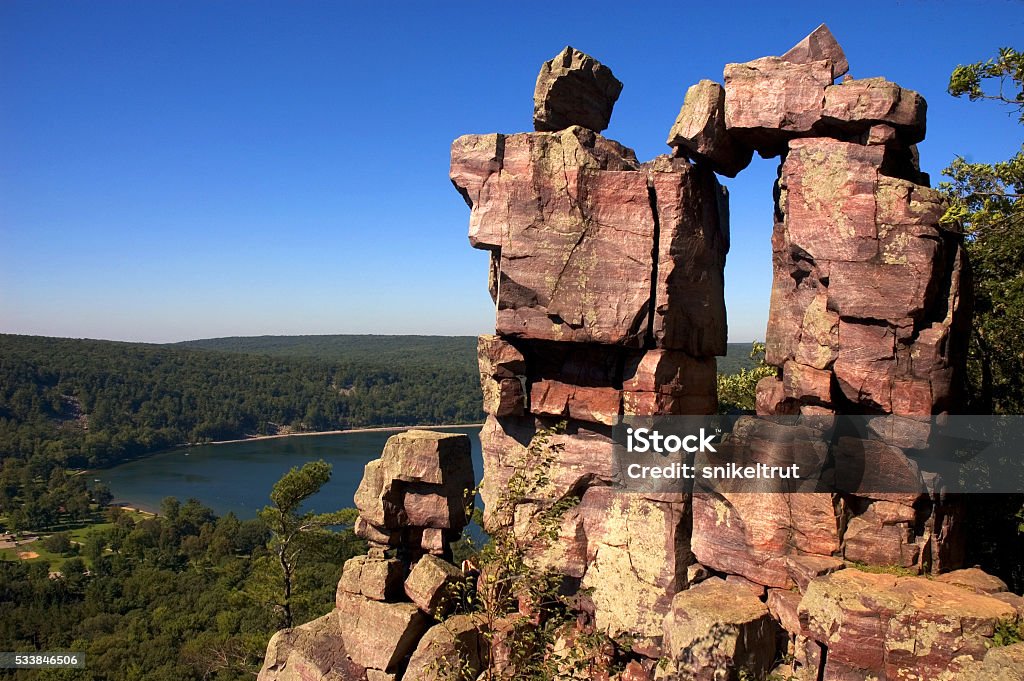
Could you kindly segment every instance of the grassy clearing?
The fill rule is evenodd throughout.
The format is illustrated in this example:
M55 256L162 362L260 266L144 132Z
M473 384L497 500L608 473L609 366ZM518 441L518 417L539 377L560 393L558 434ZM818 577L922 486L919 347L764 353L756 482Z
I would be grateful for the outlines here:
M109 521L105 512L97 510L87 521L63 522L49 528L45 532L29 533L38 535L38 540L15 547L0 550L0 560L9 561L47 562L50 572L61 571L65 562L71 558L80 557L89 565L89 560L82 556L68 556L48 551L43 547L41 540L47 537L60 532L68 532L71 542L80 546L86 542L90 534L103 531L115 526ZM136 521L149 517L145 512L134 511L124 511ZM34 557L23 559L18 554L23 552L32 552L38 554ZM0 518L0 526L2 526L2 518Z

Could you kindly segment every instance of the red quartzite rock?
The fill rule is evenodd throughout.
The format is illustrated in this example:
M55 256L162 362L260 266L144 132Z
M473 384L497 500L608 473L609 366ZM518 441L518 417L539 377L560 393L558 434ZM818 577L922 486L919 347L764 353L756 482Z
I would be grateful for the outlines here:
M667 660L664 670L669 678L692 679L733 679L737 670L744 669L754 678L762 678L770 667L775 655L775 627L767 606L743 586L730 585L719 578L711 578L675 596L669 613L664 622L664 649Z
M882 173L886 149L825 139L799 139L789 142L790 151L781 169L779 205L783 218L773 233L774 277L766 345L768 363L783 367L783 394L778 396L775 385L766 381L759 392L760 413L792 413L794 404L832 407L839 392L845 401L885 413L924 416L949 409L963 393L956 367L963 367L964 342L946 343L952 329L962 329L968 313L964 305L960 236L937 225L945 207L938 192ZM826 383L830 384L831 403L823 399Z
M405 658L410 654L429 625L429 618L412 603L383 603L347 593L338 593L334 615L338 620L344 647L352 661L363 667L389 672L396 672Z
M487 637L487 621L481 614L472 615L460 614L447 619L428 630L411 656L408 666L402 677L403 681L442 681L474 678L487 667L489 659L489 647Z
M1016 643L1012 645L993 648L985 656L983 661L968 665L964 665L962 671L953 677L954 681L1024 681L1024 643Z
M860 79L826 87L822 117L830 125L845 132L856 133L866 132L875 124L887 124L895 129L900 140L905 145L916 144L924 139L926 122L926 102L921 95L882 78Z
M360 594L367 598L380 601L395 600L403 596L403 583L405 576L405 567L398 559L379 558L363 555L349 559L344 566L342 576L338 585L339 590L354 594Z
M633 153L583 128L574 127L559 133L520 134L503 137L500 169L477 186L481 142L461 137L452 148L452 178L464 193L471 202L470 241L475 247L491 249L499 263L497 329L502 336L639 346L646 331L651 286L654 227L645 174L639 172Z
M663 159L647 165L643 173L631 150L582 128L574 127L561 132L462 137L453 144L451 178L472 208L470 222L470 244L492 251L497 307L496 331L504 337L640 347L650 331L658 347L684 350L697 357L725 353L725 324L722 273L728 242L724 195L711 170L694 168L683 159ZM660 228L653 320L651 314L656 210ZM652 208L649 186L653 189L656 208Z
M680 112L669 134L667 144L676 149L676 155L684 155L697 161L708 163L714 171L733 178L751 162L753 150L738 143L725 126L725 90L721 85L709 80L702 80L688 89Z
M849 64L844 52L827 26L823 23L783 55L780 59L794 63L805 64L828 59L832 66L832 76L833 80L842 76L848 72Z
M724 70L725 90L725 120L727 129L742 143L755 149L764 157L775 156L785 151L787 141L796 137L807 137L820 125L825 88L832 84L832 63L826 59L804 63L794 63L775 57L765 57L742 64L728 64Z
M615 78L610 69L590 56L567 45L564 50L543 65L537 79L534 97L534 126L536 131L557 131L577 124L599 133L608 127L613 107L623 87L622 83Z
M988 574L979 568L978 567L957 570L936 576L934 580L961 587L979 593L994 594L1007 591L1007 584L999 578Z
M811 581L800 603L799 614L801 625L812 638L828 647L825 678L843 678L839 672L858 678L926 679L945 678L956 665L984 658L998 621L1015 616L1010 606L986 595L972 593L960 588L919 577L898 577L886 574L872 574L849 568Z
M263 666L258 675L258 681L357 681L364 678L364 668L349 659L342 640L337 618L333 612L320 618L299 626L277 632L269 642Z
M791 555L805 555L830 556L839 549L840 538L831 494L821 493L717 493L706 492L693 494L693 523L691 549L699 562L718 571L742 576L751 581L769 587L788 588L794 584L788 568L787 557Z
M413 536L419 537L421 549L440 554L444 552L447 535L456 536L467 523L466 493L474 488L473 467L468 437L464 435L421 430L410 430L389 438L380 458L368 463L355 496L359 517L355 527L356 533L372 542L397 546Z
M662 619L668 611L674 595L685 586L686 567L692 559L685 542L689 512L689 496L681 493L641 495L624 493L607 487L592 487L586 491L579 504L587 542L587 565L581 586L589 591L595 608L595 627L614 636L630 633L640 639L655 639L662 634Z
M725 355L727 331L724 297L724 265L729 246L728 209L727 196L711 171L681 159L659 156L644 165L657 209L657 223L659 227L658 254L652 334L657 347L683 351L695 357Z
M526 395L524 387L526 368L525 358L517 348L498 336L486 335L478 337L478 360L484 412L497 416L522 415L526 408Z
M621 409L622 392L613 388L597 387L584 387L553 380L540 380L532 384L530 391L530 412L539 415L564 416L577 420L608 425L613 425L618 421Z
M431 555L425 555L416 562L405 581L404 590L409 599L428 615L444 614L452 609L461 594L456 590L458 584L464 577L461 570L446 561Z
M716 413L717 409L717 384L716 363L714 358L694 358L680 351L651 350L627 360L623 378L623 414L631 416L648 416L662 414L695 415Z
M840 558L825 556L803 555L805 556L789 556L786 561L789 574L801 592L805 591L808 585L812 579L831 573L844 568L845 564Z
M554 434L548 438L548 450L557 453L545 474L548 483L524 494L522 501L551 503L565 497L578 494L590 485L611 485L618 473L614 457L614 443L609 435L601 433L584 423L570 422L566 433ZM531 454L529 447L532 438L545 423L531 417L499 419L489 416L480 433L485 472L480 491L484 504L485 530L508 523L510 518L496 518L497 508L508 488L507 483L517 469L529 471L536 470L540 463L536 454Z

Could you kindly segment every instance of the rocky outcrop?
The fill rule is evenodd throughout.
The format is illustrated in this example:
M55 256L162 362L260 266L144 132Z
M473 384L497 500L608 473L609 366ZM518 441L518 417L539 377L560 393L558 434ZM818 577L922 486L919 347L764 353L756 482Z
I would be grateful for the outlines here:
M277 633L271 641L259 679L265 681L393 681L405 673L411 657L416 659L414 678L430 678L433 649L444 655L444 645L423 647L422 640L443 640L435 617L444 613L457 596L453 585L463 580L463 572L442 557L451 555L450 542L456 540L468 521L475 478L467 435L411 430L389 437L381 457L367 464L355 498L359 513L355 530L369 542L369 553L346 561L336 594L334 611L313 622Z
M355 494L355 502L359 515L355 528L356 534L380 549L397 548L413 560L423 553L445 556L449 543L459 536L469 519L466 509L465 494L475 486L467 436L420 430L410 430L389 439L380 458L366 464L364 476Z
M947 677L968 663L984 659L999 621L1015 619L1016 615L1010 606L992 597L920 577L899 577L888 574L872 574L853 569L847 569L811 581L799 604L800 631L827 649L824 678L844 678L935 679Z
M702 80L688 89L679 115L669 133L668 144L676 149L676 156L685 156L708 164L716 172L733 178L750 163L754 149L742 145L726 127L725 118L725 89L719 84L709 80Z
M516 536L527 564L559 595L544 604L528 589L504 593L514 605L493 619L462 614L431 624L450 613L451 593L508 589L485 565L475 586L451 562L450 544L467 524L472 471L465 438L415 431L394 437L367 470L356 497L359 535L370 541L370 553L346 563L332 616L274 637L261 679L433 678L491 672L515 678L523 645L566 678L613 678L612 661L620 662L620 679L741 679L773 675L804 680L996 678L1022 659L1018 646L990 650L998 630L1017 625L1024 602L990 574L961 567L963 501L947 493L941 476L920 469L907 452L929 447L932 416L954 413L961 404L970 282L960 234L940 224L945 205L918 166L916 144L924 137L926 106L920 95L881 78L835 80L850 69L843 50L824 24L784 54L725 66L724 85L705 80L690 88L667 141L674 152L641 164L632 150L602 136L621 86L608 68L570 47L544 65L536 83L534 133L466 135L452 144L450 178L470 208L469 243L490 253L489 288L495 304L495 333L478 338L478 364L486 422L482 428L484 528ZM697 482L625 493L614 432L626 418L710 415L717 411L715 356L726 352L723 267L729 247L727 195L715 174L735 176L754 153L780 159L772 232L773 278L766 358L778 371L757 384L757 414L738 417L716 451L695 453L688 461L703 467L735 454L764 467L796 465L819 476L823 486L748 487ZM523 633L545 627L552 608L566 608L575 619L555 631L552 646L538 651ZM582 672L572 664L572 647L595 632L603 635ZM837 426L839 414L869 416L857 437Z
M350 659L344 645L336 616L332 613L308 623L277 632L269 642L263 667L258 676L258 681L347 681L364 677L365 670Z

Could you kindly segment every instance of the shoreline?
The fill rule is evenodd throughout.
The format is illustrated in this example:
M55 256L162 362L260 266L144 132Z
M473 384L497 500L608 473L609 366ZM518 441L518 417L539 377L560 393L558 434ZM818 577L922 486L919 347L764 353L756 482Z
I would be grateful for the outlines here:
M434 425L388 426L365 427L337 430L300 432L269 435L254 435L248 437L199 443L182 443L159 450L128 457L109 466L82 469L74 472L73 475L94 475L111 468L127 463L148 458L159 453L209 445L234 444L281 438L373 432L400 432L413 429L453 429L475 427L481 427L485 424L480 423Z
M300 432L268 435L255 435L248 437L199 443L184 443L174 446L168 449L177 449L211 445L230 444L272 439L324 435L333 435L354 433L377 432L399 432L414 429L422 429L426 430L437 429L453 429L483 426L483 423L469 423L465 424L427 425L366 427L338 430Z
M177 445L161 451L168 451L209 445L232 444L263 440L295 437L374 432L400 432L413 429L424 429L447 430L483 426L483 423L463 424L396 426L363 427L359 428L340 430L301 432L271 435L258 435L245 438L197 443L186 443ZM134 501L114 499L108 506L113 507L118 507L125 511L134 512L153 517L159 516L158 511L145 509ZM101 469L81 470L77 474L91 474L98 473ZM153 452L141 456L137 459L147 458L160 452Z

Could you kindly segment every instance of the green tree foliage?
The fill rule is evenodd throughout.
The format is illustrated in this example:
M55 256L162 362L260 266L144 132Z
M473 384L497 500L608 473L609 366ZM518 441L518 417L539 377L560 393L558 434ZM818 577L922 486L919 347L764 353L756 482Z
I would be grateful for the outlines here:
M1024 210L1024 144L1010 159L992 164L972 163L959 156L943 172L951 179L941 184L951 204L942 221L962 229L974 279L974 314L968 371L973 412L985 414L1024 414ZM1019 557L1024 554L1024 495L982 495L969 499L967 526L969 562L979 563L1008 582L1016 592L1024 588L1024 570ZM1004 47L994 59L958 67L952 73L948 88L951 96L1002 103L1024 124L1024 53Z
M393 336L376 358L366 346L335 337L335 341L296 339L283 350L271 343L262 354L252 339L222 339L213 350L178 345L168 346L8 335L0 335L0 458L26 459L35 454L64 467L102 466L178 444L292 431L309 431L370 426L426 425L475 422L482 419L474 338L414 338L409 347L423 350L422 357L402 350L401 339ZM229 350L231 340L237 341L239 350Z
M1008 160L991 164L971 163L959 155L944 172L951 180L941 184L951 204L942 222L962 227L974 278L974 312L969 375L974 412L1024 414L1024 246L1024 150L1023 146ZM1024 54L1004 47L995 59L956 67L949 82L949 94L974 100L988 100L1007 104L1024 124Z
M776 375L777 369L765 362L765 343L756 342L751 345L749 356L752 366L739 368L737 372L729 374L719 372L717 387L720 413L726 413L737 410L751 410L755 409L756 393L756 384L764 377Z
M279 612L251 598L252 585L261 580L259 562L276 558L267 548L272 536L262 519L240 520L231 514L218 518L199 502L167 499L161 507L168 514L140 519L116 510L109 515L114 525L92 531L84 543L83 556L65 561L61 575L52 578L45 562L0 561L0 649L24 651L71 650L86 652L87 669L67 674L20 670L3 677L16 679L69 678L78 681L135 681L142 679L177 681L239 681L253 678L261 665L268 640L279 626ZM331 610L339 565L364 549L349 531L321 535L326 548L304 554L293 597L313 603L296 615L310 620Z
M280 624L282 628L292 627L295 620L294 601L297 582L303 575L299 572L306 555L315 552L323 553L324 547L330 544L329 539L334 533L327 529L332 526L344 526L350 530L357 516L353 509L321 514L300 511L302 504L319 491L331 477L331 466L323 461L308 462L300 468L294 467L275 484L270 495L272 503L260 511L259 518L272 534L268 547L272 558L259 561L259 568L277 588L265 591L268 597L266 601L280 614Z

